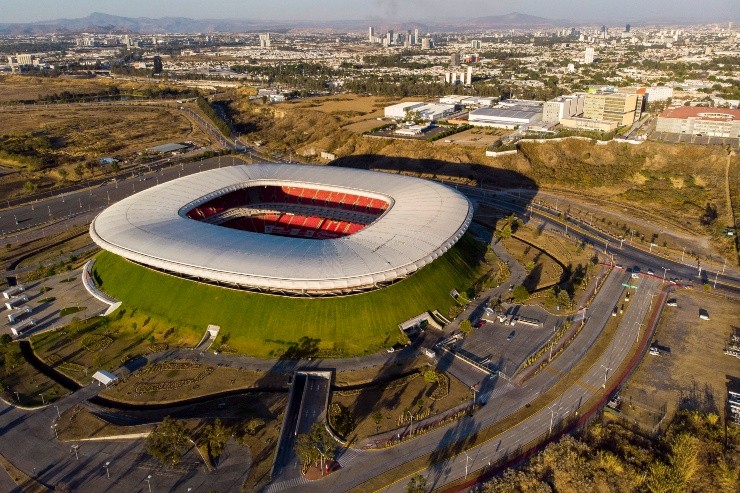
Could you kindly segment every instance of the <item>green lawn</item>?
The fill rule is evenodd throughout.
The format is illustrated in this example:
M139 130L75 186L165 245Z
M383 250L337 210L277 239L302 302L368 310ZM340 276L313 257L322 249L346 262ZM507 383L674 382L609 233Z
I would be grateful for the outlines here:
M467 235L461 241L441 258L405 280L383 289L359 295L316 299L283 297L232 290L199 283L160 273L129 262L118 256L103 251L97 258L94 269L105 291L123 302L123 306L156 316L186 332L202 335L208 323L221 326L221 334L227 334L226 346L229 350L261 357L277 357L298 349L319 356L351 356L371 353L402 340L397 324L425 311L437 309L445 315L454 301L448 294L453 288L463 292L472 285L479 271L478 261L484 248Z

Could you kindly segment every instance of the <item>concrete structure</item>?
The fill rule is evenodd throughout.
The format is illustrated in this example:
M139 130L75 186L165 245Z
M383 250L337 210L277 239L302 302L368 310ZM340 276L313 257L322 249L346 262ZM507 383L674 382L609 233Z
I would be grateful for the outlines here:
M373 43L374 41L375 36L374 27L370 26L368 31L369 37L368 39L370 43Z
M501 105L491 108L481 108L470 112L468 119L470 124L476 126L485 126L511 129L523 125L527 125L541 120L542 114L542 106L522 105L512 104L514 105Z
M7 56L8 63L10 67L12 72L22 71L24 67L38 66L40 62L38 58L34 55L30 54L20 54L16 53L15 55L11 55Z
M584 64L592 64L594 61L594 57L595 53L593 47L587 47L584 54Z
M585 99L585 94L575 94L573 95L561 96L545 102L543 106L543 110L542 121L548 123L558 123L562 119L577 116L583 114Z
M599 93L595 94L587 94L585 98L583 117L588 119L614 122L619 126L631 125L641 114L643 96L638 94L614 93Z
M439 257L460 239L472 221L473 209L468 199L458 192L441 184L408 176L346 168L281 164L259 164L234 166L206 171L164 183L121 200L100 213L90 224L90 236L102 248L149 267L192 279L258 291L307 296L344 294L377 288L407 277ZM331 214L362 215L362 211L349 208L329 208L324 201L325 196L344 197L355 196L367 203L384 204L382 211L359 231L332 239L318 239L253 232L222 226L212 220L192 219L192 211L234 192L251 200L226 206L214 217L248 218L251 210L262 206L282 214L301 213L326 217ZM317 202L307 199L299 203L263 199L260 194L267 189L311 191L323 197Z
M165 144L148 148L147 151L159 153L165 153L178 151L186 149L188 147L185 145L173 143Z
M564 118L560 120L560 124L562 127L581 130L608 132L616 130L618 126L616 122L590 119L579 117L572 117L568 118Z
M472 40L471 43L471 48L473 49L480 50L482 45L482 44L481 40Z
M431 39L431 38L426 37L421 39L421 46L423 50L427 50L432 48L433 47L433 43Z
M414 110L424 105L424 102L401 102L384 108L384 116L387 118L391 118L401 120L406 118L407 112Z
M648 102L663 101L673 98L673 88L666 86L652 86L645 89L646 98Z
M271 46L270 35L269 33L265 33L263 34L259 34L259 38L260 48L268 48Z
M740 110L736 109L697 107L684 106L663 111L658 117L655 131L682 134L721 137L740 138Z

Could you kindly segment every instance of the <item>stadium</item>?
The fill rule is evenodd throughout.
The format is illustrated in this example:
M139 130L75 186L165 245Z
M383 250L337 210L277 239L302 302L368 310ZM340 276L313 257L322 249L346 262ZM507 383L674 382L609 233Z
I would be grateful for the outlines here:
M90 235L101 248L134 262L165 273L202 282L252 291L291 296L330 296L351 294L380 288L404 279L444 254L461 238L472 221L474 207L462 194L441 184L408 176L345 168L282 164L257 164L216 169L181 178L138 193L107 208L94 219L90 227Z

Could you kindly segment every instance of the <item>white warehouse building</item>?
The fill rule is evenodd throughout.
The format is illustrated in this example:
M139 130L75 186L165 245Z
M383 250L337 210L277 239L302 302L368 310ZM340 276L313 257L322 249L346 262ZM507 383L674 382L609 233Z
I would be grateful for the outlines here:
M434 121L445 117L455 111L455 106L450 104L429 103L415 102L406 102L396 104L391 106L385 107L384 112L386 118L392 118L398 120L403 120L409 117L408 113L412 112L422 120L427 121Z
M542 114L542 108L528 105L524 106L513 105L506 107L482 108L469 112L469 124L475 126L484 126L500 128L513 129L518 126L527 125L541 120Z

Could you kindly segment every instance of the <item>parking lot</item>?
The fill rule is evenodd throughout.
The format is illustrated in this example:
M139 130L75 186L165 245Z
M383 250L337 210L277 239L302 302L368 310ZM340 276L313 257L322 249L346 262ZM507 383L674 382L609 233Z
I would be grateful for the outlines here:
M736 138L723 137L705 136L669 133L663 132L655 132L651 135L650 140L671 143L687 143L703 145L729 145L736 148L740 147L740 139Z
M553 328L561 324L563 319L549 314L537 307L523 306L509 307L509 313L521 318L510 325L499 321L498 317L492 316L485 317L491 321L475 329L461 341L456 344L456 351L463 356L485 364L493 370L499 370L509 376L513 375L525 360L539 348L543 346L553 334ZM539 324L524 323L521 319L537 320Z

